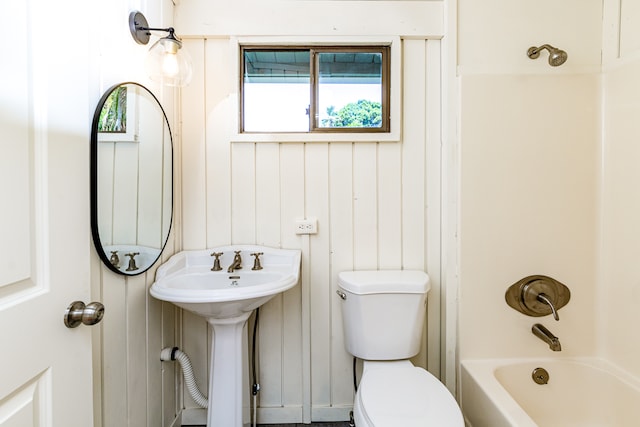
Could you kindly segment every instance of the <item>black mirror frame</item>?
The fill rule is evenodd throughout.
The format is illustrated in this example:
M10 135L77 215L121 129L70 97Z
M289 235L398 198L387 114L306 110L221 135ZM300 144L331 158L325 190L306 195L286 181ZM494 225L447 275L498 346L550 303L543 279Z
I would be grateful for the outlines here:
M168 119L162 105L156 96L146 87L138 83L129 81L116 84L107 89L101 97L94 112L91 129L90 150L90 189L91 229L95 249L104 265L114 272L127 277L141 275L151 268L160 258L166 246L173 224L173 210L174 195L173 174L174 168L173 149L173 137ZM170 173L172 178L171 183L171 208L169 226L163 243L157 258L145 268L141 268L133 273L126 273L113 266L105 252L100 238L98 226L98 135L97 129L101 111L107 99L114 90L122 85L135 85L146 91L156 102L163 116L165 122L169 131L169 136L171 152Z

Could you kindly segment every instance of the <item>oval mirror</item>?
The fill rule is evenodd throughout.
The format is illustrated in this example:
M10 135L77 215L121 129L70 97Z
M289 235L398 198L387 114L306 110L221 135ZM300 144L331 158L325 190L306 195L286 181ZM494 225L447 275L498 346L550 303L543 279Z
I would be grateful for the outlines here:
M171 226L173 198L173 161L172 138L167 118L157 98L145 87L136 83L129 82L116 85L107 90L98 103L92 122L91 147L91 222L94 244L101 259L110 270L123 275L137 275L143 273L156 262L165 246Z

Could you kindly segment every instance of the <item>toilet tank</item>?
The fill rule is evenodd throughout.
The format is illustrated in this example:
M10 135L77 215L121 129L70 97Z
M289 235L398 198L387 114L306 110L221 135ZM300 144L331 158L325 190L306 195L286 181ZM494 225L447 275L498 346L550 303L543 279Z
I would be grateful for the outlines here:
M419 353L426 312L426 298L430 288L428 275L424 271L406 270L374 270L372 271L349 271L339 273L338 283L342 309L345 345L350 354L364 360L390 360L407 359Z

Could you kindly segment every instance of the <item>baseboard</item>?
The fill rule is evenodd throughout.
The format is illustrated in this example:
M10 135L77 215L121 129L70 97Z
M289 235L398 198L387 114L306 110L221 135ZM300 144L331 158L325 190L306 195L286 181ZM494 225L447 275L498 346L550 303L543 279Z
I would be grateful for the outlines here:
M311 413L312 415L312 420L315 422L326 422L345 421L349 421L350 417L349 415L352 410L352 405L344 406L318 407L312 407Z
M181 411L176 417L169 425L169 427L180 427L182 426L182 422Z
M188 426L193 425L202 426L207 424L207 409L201 408L189 408L181 410L181 426Z
M281 407L257 407L257 424L276 424L299 423L303 423L302 414L302 406L285 406Z
M302 423L302 406L289 406L285 407L263 407L257 409L257 420L258 424L277 424ZM313 422L331 422L348 421L352 406L313 407L311 413ZM200 408L184 408L170 427L189 426L198 425L199 426L206 425L207 419L207 410Z

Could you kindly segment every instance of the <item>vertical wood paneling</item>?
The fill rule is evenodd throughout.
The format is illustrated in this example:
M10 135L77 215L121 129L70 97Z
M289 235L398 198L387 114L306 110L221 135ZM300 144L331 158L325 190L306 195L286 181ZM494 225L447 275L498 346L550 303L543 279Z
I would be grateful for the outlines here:
M199 231L206 234L206 247L212 247L229 244L232 238L231 199L233 190L231 180L231 147L229 143L229 135L232 131L229 126L232 116L235 112L232 106L231 98L234 90L231 75L236 74L230 71L236 66L231 62L229 41L224 39L210 39L205 41L205 51L206 59L203 86L195 86L200 93L206 94L205 105L205 127L196 129L199 133L203 131L206 137L206 182L206 199L206 222ZM185 104L186 111L191 111L192 105ZM184 163L189 167L190 163Z
M278 143L262 143L256 145L256 192L255 196L256 208L256 243L263 245L275 247L280 247L281 241L280 214L280 157L279 159L280 147Z
M162 189L164 164L163 159L164 144L161 144L162 150L157 150L158 142L163 141L164 129L164 117L158 113L157 107L152 100L143 98L139 101L141 105L138 111L138 118L141 128L144 127L144 139L138 143L139 148L139 173L137 179L138 193L137 204L138 210L136 219L137 225L137 244L154 248L161 248L161 242L163 195Z
M310 370L312 407L331 407L331 381L314 381L314 377L329 379L331 374L331 346L326 344L331 342L331 316L326 314L331 313L332 294L331 289L330 238L329 173L329 150L330 144L317 143L307 145L305 151L306 196L305 207L306 217L316 217L319 225L318 234L309 236L309 255L311 262L309 268L309 293L310 351Z
M254 243L256 238L255 189L255 144L237 144L232 146L231 161L231 169L232 173L231 182L231 213L232 217L231 238L232 244L243 244ZM248 259L244 259L244 264L251 261Z
M205 137L205 92L205 67L204 40L185 40L182 47L189 51L193 62L193 78L190 85L182 89L182 104L183 102L181 156L182 164L185 165L181 179L182 216L183 220L182 239L184 248L193 249L201 249L206 247L207 241L206 189L207 187Z
M207 389L209 374L209 357L211 341L208 323L201 317L182 309L181 316L181 321L183 333L180 347L189 357L201 391L205 394ZM184 407L189 408L195 408L197 406L185 388L183 392Z
M142 287L144 289L146 322L145 323L145 333L146 351L145 355L146 367L146 412L147 426L162 426L163 418L163 411L162 407L163 397L163 378L162 371L164 363L160 361L159 352L163 347L165 328L162 322L162 311L163 303L150 296L148 283L152 282L159 264L157 263L144 274L145 278L145 282ZM172 345L176 341L170 340L169 345Z
M102 403L104 420L103 418L104 427L127 426L128 406L128 383L127 340L126 331L127 327L126 282L123 276L119 276L101 265L101 280L103 292L102 301L105 307L105 317L102 323L103 340L102 344L103 350L110 349L104 356L102 363L103 398Z
M441 45L439 41L426 41L426 93L424 102L426 106L426 171L425 175L426 203L426 270L429 274L431 281L431 289L428 296L427 327L424 332L423 340L427 343L427 350L421 361L422 366L426 366L434 375L440 377L441 359L440 337L441 331L440 320L442 316L441 311L442 295L441 286L442 282L441 271L442 257L441 253L442 243L441 215L442 209L442 130L440 124L442 120L442 84L440 66L438 61L432 61L431 58L441 58Z
M256 193L255 197L256 205L256 243L280 248L281 238L280 215L280 144L260 144L255 147L256 159ZM282 403L282 375L280 362L282 349L283 333L281 322L283 309L282 296L277 296L260 309L260 314L257 355L258 363L258 375L262 390L259 395L260 406L279 407ZM271 366L278 366L274 371Z
M178 373L178 366L174 363L161 363L162 382L161 387L162 398L159 403L161 404L161 411L154 407L151 410L162 413L162 427L168 426L168 421L173 420L176 416L180 407L178 397L181 395L178 389L177 377ZM162 304L162 341L161 348L170 347L174 346L178 342L176 334L177 321L176 314L178 310L175 305L166 302ZM151 416L149 420L154 420Z
M109 271L95 255L92 261L92 298L105 304L105 316L101 324L93 328L100 328L100 333L93 336L100 340L94 360L96 367L95 383L101 390L93 407L99 407L94 418L96 427L154 427L171 425L176 417L180 393L176 387L175 362L159 362L159 352L163 347L176 345L175 306L153 299L148 292L154 278L159 262L143 275L126 278ZM122 81L139 81L156 95L168 117L173 137L175 160L173 181L175 185L174 224L160 261L167 260L180 246L180 208L180 143L184 136L190 141L194 136L189 130L201 131L204 127L200 125L191 126L194 117L192 110L185 117L187 121L187 135L179 134L176 89L164 87L147 80L143 73L143 57L148 48L117 37L96 38L96 52L91 76L95 85L95 103L105 88ZM121 197L139 184L146 196L151 188L155 193L161 185L166 204L174 188L163 181L158 171L146 172L138 178L137 164L150 160L142 142L134 144L123 143L136 152L132 159L136 163L133 176L118 172L123 181L115 185L115 190L103 193L103 188L99 189L101 195L112 194ZM104 5L98 18L101 27L125 28L127 23L122 20L131 11L132 1L119 0ZM162 26L171 26L173 3L169 0L146 1L144 12L148 20ZM155 213L138 211L139 219L147 223L163 220L163 227L168 228L168 218L157 218ZM187 157L190 164L190 173L196 171L198 156L193 153L194 145L189 145ZM194 235L198 235L197 210L188 209L194 227ZM171 153L165 153L164 162L168 166L172 160ZM122 149L122 143L110 144L112 151ZM189 183L196 183L199 178L195 175L188 175ZM193 207L197 198L191 197L188 204ZM127 224L136 223L130 218L123 221ZM106 143L100 143L101 151ZM149 238L158 240L157 235Z
M147 374L146 363L147 357L146 353L147 347L147 314L146 310L147 290L145 285L146 273L141 275L127 278L126 295L127 306L126 323L127 345L126 349L127 357L127 376L128 404L127 419L131 426L147 426L147 412L139 409L147 406Z
M439 111L428 116L430 109L439 107L439 99L427 101L427 85L439 84L437 75L427 84L427 48L424 40L404 41L404 61L403 140L399 143L229 143L229 117L235 113L235 82L229 82L233 65L229 58L227 40L205 40L206 76L199 89L194 87L181 101L185 110L204 102L206 121L198 132L191 130L197 147L198 134L206 133L206 225L207 247L233 243L255 243L303 250L303 280L300 286L274 298L261 308L258 347L260 385L258 422L302 422L308 410L313 421L346 419L353 401L352 358L344 349L340 300L335 294L338 272L356 269L424 268L428 265L439 275L439 241L429 243L433 254L427 254L427 201L439 210L439 179L427 181L427 156L431 168L439 165ZM209 335L201 320L183 312L183 344L195 361L196 373L202 385L208 378L201 368L210 354L204 343ZM317 217L318 235L297 236L293 229L295 218ZM190 201L183 202L185 235L195 236L200 223L187 220L192 217ZM201 174L199 165L192 173L189 159L183 159L182 169L194 184ZM428 224L438 232L440 217L438 212ZM426 354L424 350L415 362L426 366ZM185 395L185 406L194 407L189 397ZM200 200L193 208L199 213L201 208ZM206 93L204 101L195 95Z
M377 160L376 143L358 143L353 146L353 202L354 268L360 270L377 269L378 233L377 175Z
M403 40L404 62L404 74L403 81L405 81L403 127L403 225L403 266L407 269L416 269L423 270L426 266L426 170L425 166L426 144L426 45L424 40ZM427 325L425 325L421 350L419 354L412 359L415 364L426 367L426 363ZM431 303L438 300L427 299Z
M138 143L120 142L115 145L114 176L113 205L121 207L113 212L113 241L122 244L136 244L137 230L137 207L138 187L137 182L139 158Z
M259 396L260 407L269 408L279 407L283 405L282 396L282 390L283 368L282 364L283 334L282 318L283 308L283 298L280 294L272 299L260 308L259 343L259 369L258 373L261 389Z
M97 190L101 196L102 200L112 200L114 188L114 168L113 168L115 153L115 143L107 143L98 144L98 157L104 161L99 162L98 169L98 175L105 178L98 181L98 186ZM106 203L103 207L100 203L100 208L97 214L99 223L101 224L100 235L103 245L111 245L113 241L113 203Z
M331 255L331 294L336 295L338 273L342 271L354 270L354 251L353 228L354 215L353 198L353 144L331 144L329 156L330 233ZM329 378L313 377L313 381L329 381L331 389L331 400L333 404L342 404L353 401L353 390L351 378L351 357L344 349L344 343L340 299L336 296L331 299L331 340L328 344L320 342L315 345L329 345L331 354L331 370Z
M301 301L302 293L301 286L296 286L282 295L283 301L283 315L282 322L284 339L283 343L281 360L283 384L282 396L284 405L302 405L302 381L301 314ZM295 218L304 217L304 190L305 178L304 155L304 145L300 144L281 145L281 181L280 185L281 201L281 214L282 244L284 248L299 248L301 238L291 232Z
M182 126L181 157L182 161L181 196L183 208L181 212L182 220L182 240L184 249L201 249L207 247L208 228L213 225L208 219L208 193L211 186L208 180L208 172L211 167L208 161L210 142L206 139L209 134L207 125L206 88L205 72L208 68L206 64L206 40L185 40L183 47L188 49L193 61L194 76L190 85L182 89ZM207 390L209 367L208 359L210 338L208 325L204 319L184 310L181 314L181 322L184 333L180 345L181 349L189 355L194 371L198 377L201 390ZM184 406L188 408L197 407L188 393L183 393Z
M398 269L402 264L402 172L402 160L401 156L402 144L392 144L380 143L378 147L378 165L377 172L378 206L378 269Z
M425 269L425 191L424 187L425 177L425 118L426 114L425 101L426 92L425 71L426 60L425 55L425 40L403 40L403 79L404 85L403 106L403 157L402 164L403 200L403 268L408 269Z

